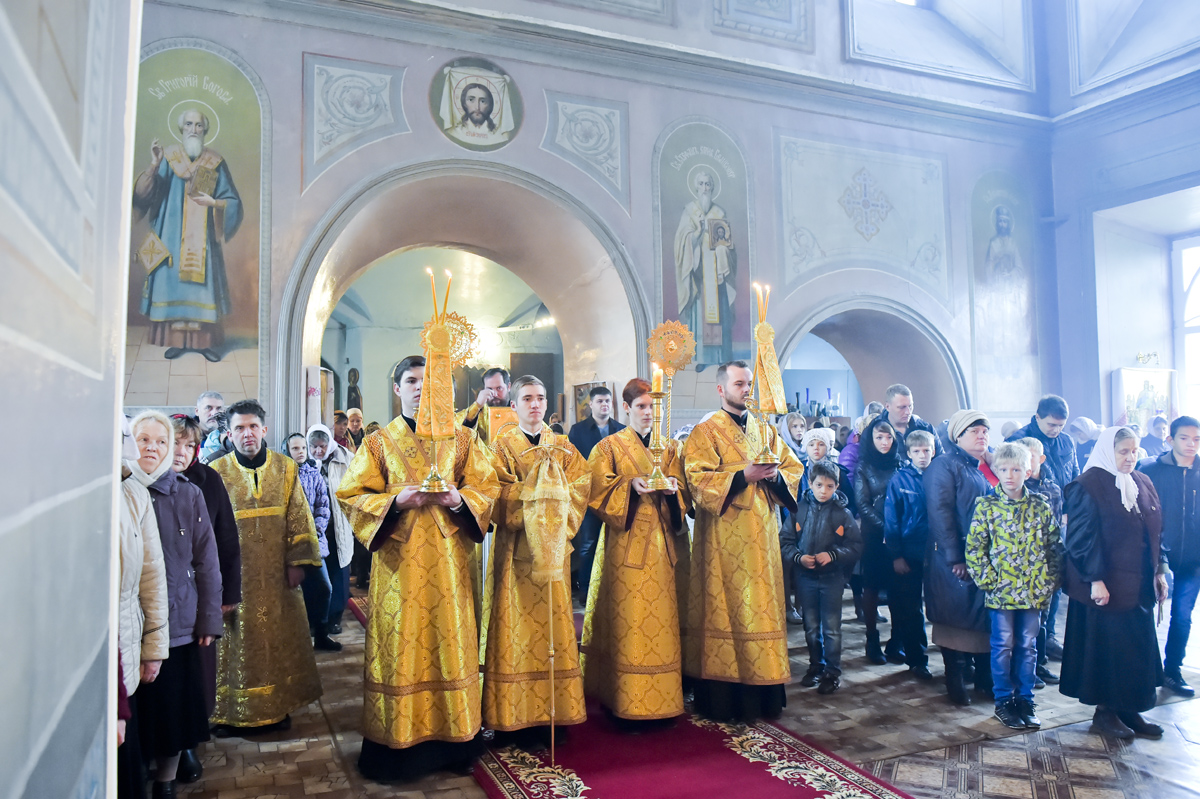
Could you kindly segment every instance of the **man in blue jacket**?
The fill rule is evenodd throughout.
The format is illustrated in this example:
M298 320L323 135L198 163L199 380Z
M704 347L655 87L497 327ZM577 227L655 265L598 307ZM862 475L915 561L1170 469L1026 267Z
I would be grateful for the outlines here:
M613 418L613 393L603 385L592 388L589 394L589 407L591 414L588 418L576 422L569 430L568 438L584 458L590 457L592 449L605 437L623 430L625 425ZM599 518L589 509L585 514L575 541L578 542L578 571L574 581L586 599L598 537L602 524Z
M923 430L933 434L935 438L933 456L942 453L943 448L939 447L933 425L915 414L913 396L911 391L906 385L897 383L887 387L885 395L884 411L873 421L872 425L887 422L893 427L902 443L910 432L917 430ZM902 447L901 454L905 454Z
M1054 480L1063 489L1081 473L1076 454L1075 442L1070 435L1062 435L1069 416L1069 409L1066 400L1056 395L1045 395L1039 402L1035 414L1028 425L1018 429L1005 439L1010 443L1029 436L1041 442L1046 460L1042 468L1049 469Z
M1181 667L1190 634L1191 617L1200 589L1200 512L1197 508L1197 498L1200 491L1200 465L1196 461L1196 453L1200 446L1200 421L1193 417L1181 416L1170 425L1170 448L1159 457L1140 468L1151 480L1158 493L1163 515L1162 547L1163 553L1174 575L1174 584L1169 631L1164 651L1164 686L1181 696L1192 697L1196 691L1182 678Z

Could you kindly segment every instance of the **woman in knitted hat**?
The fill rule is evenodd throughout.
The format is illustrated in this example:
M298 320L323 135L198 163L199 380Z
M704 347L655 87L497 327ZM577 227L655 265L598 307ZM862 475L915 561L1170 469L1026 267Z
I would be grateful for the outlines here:
M965 687L967 668L973 668L975 691L990 697L992 683L990 665L990 619L984 604L985 597L971 579L966 566L965 543L976 500L992 489L979 468L988 447L990 423L986 415L979 411L967 409L956 412L948 421L946 452L932 461L923 476L929 519L929 541L926 554L925 585L927 616L933 625L932 640L941 650L945 666L947 690L951 703L967 706L971 701Z

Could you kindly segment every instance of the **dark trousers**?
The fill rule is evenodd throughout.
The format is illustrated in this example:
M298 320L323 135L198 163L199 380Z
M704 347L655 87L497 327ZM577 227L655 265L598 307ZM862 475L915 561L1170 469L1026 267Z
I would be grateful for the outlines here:
M323 561L319 567L306 566L304 578L301 584L302 593L304 597L310 632L314 636L326 635L327 625L326 621L329 611L332 587L325 563Z
M892 625L892 640L898 642L905 656L905 663L910 667L922 667L928 664L927 648L928 643L923 612L923 562L910 565L910 570L907 574L894 576L889 595L889 607Z
M1175 572L1168 637L1164 649L1164 671L1170 676L1180 677L1180 670L1185 654L1190 634L1192 613L1200 593L1200 566L1188 570Z
M837 677L842 673L841 664L842 641L841 624L842 601L845 584L845 576L842 569L836 568L826 574L814 574L811 570L801 569L794 576L794 589L803 612L805 634L811 670L822 666L826 675Z
M372 554L356 539L353 546L354 550L350 567L352 575L355 579L357 587L365 590L369 584Z
M331 585L331 593L327 621L330 626L340 624L350 596L350 564L344 567L339 566L340 553L334 535L329 534L328 538L330 554L325 558L326 569Z
M578 582L581 590L586 597L596 553L596 549L602 522L589 509L583 518L578 534L573 541L578 544L579 571Z

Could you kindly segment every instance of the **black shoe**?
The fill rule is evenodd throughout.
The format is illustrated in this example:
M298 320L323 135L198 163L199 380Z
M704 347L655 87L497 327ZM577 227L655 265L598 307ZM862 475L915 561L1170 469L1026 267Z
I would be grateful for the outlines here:
M1045 651L1048 658L1055 661L1062 661L1063 657L1063 648L1061 644L1056 638L1048 637L1046 641Z
M329 625L328 635L337 635L343 632L342 626L340 622L335 622Z
M176 781L164 782L155 780L153 784L152 799L175 799L176 795Z
M786 612L786 620L788 625L794 626L803 624L803 618L799 611L794 607L789 607Z
M1016 698L1015 702L1018 714L1027 729L1037 729L1041 727L1041 722L1036 713L1036 705L1032 700L1024 698Z
M1140 714L1135 712L1118 712L1116 715L1121 722L1133 731L1136 736L1156 740L1161 738L1165 732L1163 726L1148 722L1142 718Z
M202 777L203 771L202 764L197 757L194 749L186 749L181 752L176 776L177 782L187 784L194 783Z
M895 638L889 639L889 641L884 651L886 661L891 664L898 665L905 665L906 660L905 655Z
M868 662L877 665L881 665L887 663L887 659L883 653L880 643L880 637L878 631L873 632L868 632L866 646L866 658Z
M877 613L877 624L889 624L889 619L881 613Z
M202 356L209 361L215 363L222 360L222 355L212 348L206 348L199 351Z
M929 681L933 679L932 675L927 666L926 665L910 666L909 669L909 674L916 679L923 681Z
M1033 686L1034 690L1040 690L1046 687L1047 683L1043 681L1039 676L1035 676L1035 680Z
M818 694L828 695L837 691L840 687L840 680L837 676L825 675L821 679L817 689Z
M328 651L333 652L342 651L344 645L331 639L327 634L323 634L314 638L314 649L322 651Z
M977 682L974 687L975 693L986 699L994 700L994 693L992 685L981 685Z
M995 705L994 717L1007 727L1013 729L1025 729L1026 725L1020 714L1016 701L1012 698Z
M800 685L804 687L812 687L818 683L825 669L820 666L810 666L801 680Z
M164 359L173 360L178 358L189 351L186 348L170 347L164 351Z
M1093 718L1093 731L1119 739L1127 740L1135 738L1135 734L1112 710L1102 710L1097 708Z
M1186 682L1181 675L1166 675L1164 678L1164 687L1176 694L1185 697L1190 698L1195 696L1195 689L1188 684Z
M1056 675L1043 665L1036 666L1036 677L1043 681L1045 684L1052 685L1056 685L1060 683L1060 677Z
M210 731L213 737L219 739L224 739L236 736L240 732L237 728L230 725L219 724L213 726Z

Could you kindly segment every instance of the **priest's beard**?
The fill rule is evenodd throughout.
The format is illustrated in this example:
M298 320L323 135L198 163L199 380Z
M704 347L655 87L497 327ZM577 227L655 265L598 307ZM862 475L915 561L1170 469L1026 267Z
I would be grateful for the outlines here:
M203 152L204 140L202 136L195 134L189 134L184 136L182 144L185 152L190 159L194 160Z
M707 214L713 205L711 192L701 191L697 196L697 202L703 214Z

